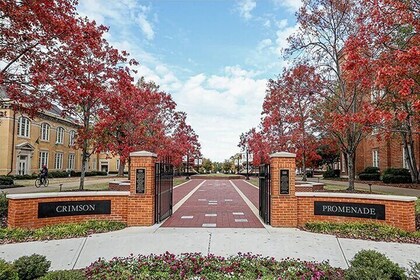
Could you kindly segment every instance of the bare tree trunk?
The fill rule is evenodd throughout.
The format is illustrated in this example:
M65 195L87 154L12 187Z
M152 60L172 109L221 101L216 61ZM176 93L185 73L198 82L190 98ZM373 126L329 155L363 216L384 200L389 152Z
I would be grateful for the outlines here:
M414 144L411 131L410 130L406 133L402 133L403 143L403 148L405 152L405 159L408 166L409 172L410 170L411 179L413 183L419 183L419 172L417 168L417 164L416 162Z
M85 138L85 140L83 140L82 155L82 159L81 174L80 181L79 190L84 190L84 185L86 169L87 169L89 155L87 151L88 147L88 142Z
M302 164L303 176L302 180L305 181L307 181L306 166L306 158L305 151L302 157Z
M349 176L348 181L349 186L348 186L347 190L352 191L356 190L355 189L354 185L355 177L355 154L354 152L351 152L347 153L347 158L348 176Z
M123 177L124 175L125 163L126 163L125 159L124 161L120 160L120 163L118 172L118 176Z

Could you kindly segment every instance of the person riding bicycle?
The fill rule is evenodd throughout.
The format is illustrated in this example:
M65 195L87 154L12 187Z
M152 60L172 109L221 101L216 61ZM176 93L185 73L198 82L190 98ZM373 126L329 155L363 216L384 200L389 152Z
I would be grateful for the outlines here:
M40 180L41 184L44 184L44 186L46 182L46 178L48 177L48 169L46 165L44 164L42 167L40 175Z

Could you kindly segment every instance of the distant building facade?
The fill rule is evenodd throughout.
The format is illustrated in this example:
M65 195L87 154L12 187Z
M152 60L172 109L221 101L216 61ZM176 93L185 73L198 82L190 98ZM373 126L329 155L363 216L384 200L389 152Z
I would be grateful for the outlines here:
M10 101L3 93L0 99L0 175L24 175L28 174L39 173L41 168L45 163L50 171L58 170L63 171L81 171L82 161L82 155L81 150L76 149L75 143L77 135L78 125L71 120L61 117L59 108L54 107L47 112L40 113L32 118L27 115L14 110L10 105ZM112 157L105 153L91 155L88 164L88 171L95 171L118 172L119 162L118 157Z
M382 173L386 168L407 168L407 164L405 160L405 154L402 141L399 135L395 134L389 139L380 138L380 140L374 132L363 139L356 151L356 161L355 165L356 171L356 175L361 172L367 167L378 167ZM412 146L413 144L417 167L418 169L420 166L420 134L414 134ZM343 153L340 160L341 174L344 177L348 175L346 162Z

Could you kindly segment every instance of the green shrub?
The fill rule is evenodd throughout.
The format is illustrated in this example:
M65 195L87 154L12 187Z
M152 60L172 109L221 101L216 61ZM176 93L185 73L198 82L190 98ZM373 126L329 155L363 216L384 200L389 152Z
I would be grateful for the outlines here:
M375 174L380 173L380 169L377 167L370 166L368 167L367 167L364 169L362 173L364 173Z
M6 194L5 192L1 192L0 195L0 228L6 226L6 224L8 213L8 199L6 198Z
M411 183L411 178L409 170L404 168L389 168L384 171L384 173L382 179L384 183Z
M82 271L78 270L63 270L59 271L55 271L49 272L44 276L38 279L39 280L82 280L87 279Z
M7 185L5 186L13 185L13 178L9 176L0 176L0 185Z
M12 264L9 263L2 259L0 259L0 280L19 280L17 271L15 269Z
M359 179L365 181L379 181L380 179L380 174L378 173L379 174L369 173L360 173L359 175Z
M52 171L48 173L48 177L51 178L64 178L69 176L69 172L63 171Z
M13 265L17 271L19 276L19 280L30 280L38 278L44 276L47 272L50 267L51 262L47 260L45 256L40 255L34 254L30 256L23 256L14 261Z
M350 262L350 267L345 273L346 279L351 280L371 279L373 280L377 279L378 280L386 279L395 280L402 280L407 279L402 268L385 256L385 255L373 250L360 250L354 257Z
M395 175L389 174L385 174L384 176L383 174L382 181L385 183L411 183L411 176Z
M384 171L384 175L390 174L393 175L410 176L410 173L408 169L404 168L389 168Z
M327 170L323 172L323 178L338 178L340 175L340 170L336 169L332 170Z
M23 175L16 175L12 176L13 179L18 180L26 180L35 179L39 176L36 174L31 174L33 175L27 174Z

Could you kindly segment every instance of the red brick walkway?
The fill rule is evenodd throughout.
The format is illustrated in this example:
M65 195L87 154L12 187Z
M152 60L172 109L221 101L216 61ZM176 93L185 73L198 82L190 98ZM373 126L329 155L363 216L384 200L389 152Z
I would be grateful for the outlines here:
M228 180L206 180L185 202L172 216L163 223L162 227L188 227L211 228L263 228L262 224L231 184ZM174 189L174 204L202 182L201 180L192 180L192 182ZM247 188L247 186L242 186L241 180L235 180L235 184L241 189L247 190L247 192L252 193L252 190ZM251 197L247 197L252 201L256 199Z
M259 208L259 190L255 187L252 186L248 183L243 180L232 180L232 181L240 190L252 203L258 210Z

